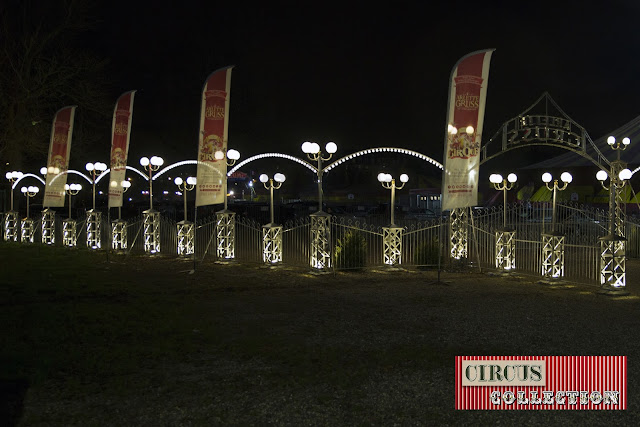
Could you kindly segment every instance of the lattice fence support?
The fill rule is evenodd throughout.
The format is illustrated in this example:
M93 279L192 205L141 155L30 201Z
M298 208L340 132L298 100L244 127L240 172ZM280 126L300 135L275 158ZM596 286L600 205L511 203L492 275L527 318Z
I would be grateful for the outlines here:
M48 208L46 208L42 211L41 226L41 241L43 244L47 244L51 245L55 243L55 211Z
M625 270L626 258L626 239L617 235L608 235L600 238L600 283L603 288L613 290L624 291L626 286L626 274Z
M144 251L148 254L155 254L160 252L160 213L154 209L151 209L143 211L143 223Z
M467 258L468 256L468 229L467 225L468 221L468 208L456 208L451 211L450 218L450 235L451 249L450 253L452 258L456 259Z
M34 241L35 230L34 221L30 218L25 218L21 220L21 243L33 243Z
M558 279L565 276L564 275L565 236L557 233L551 233L547 234L542 234L542 274L545 278Z
M384 248L383 253L383 261L385 265L390 266L400 265L402 262L401 256L402 252L402 240L403 228L399 227L382 227L383 235L383 244Z
M217 247L216 252L218 260L230 260L235 258L235 213L229 210L224 210L216 212L216 227Z
M19 231L18 212L14 211L7 211L4 216L4 240L7 241L17 242L18 240Z
M88 248L93 249L101 249L101 227L102 219L101 212L92 209L87 211L86 224L86 243Z
M76 228L77 224L76 220L70 219L64 219L63 222L63 232L62 239L63 246L68 247L76 247L77 243L77 230Z
M177 223L177 251L178 255L183 256L188 256L193 255L194 251L194 225L192 222L183 220Z
M273 224L272 223L262 226L263 234L263 262L270 265L276 264L282 262L282 226Z
M331 216L327 213L320 211L310 215L311 221L311 249L310 264L313 269L319 270L323 270L331 268L331 229L330 222Z
M111 222L112 244L112 249L115 251L122 251L127 249L127 221L119 219Z
M515 231L511 230L498 230L496 233L496 269L508 271L515 269Z

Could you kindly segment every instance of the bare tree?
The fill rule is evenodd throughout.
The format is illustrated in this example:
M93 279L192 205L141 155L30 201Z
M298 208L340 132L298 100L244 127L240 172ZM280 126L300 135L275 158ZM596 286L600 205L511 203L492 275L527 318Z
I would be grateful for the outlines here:
M85 6L87 2L72 0L57 2L30 0L23 1L9 0L0 7L0 158L12 169L21 168L29 161L41 163L46 158L53 115L60 108L67 105L78 105L74 135L74 146L89 143L104 136L94 130L101 127L107 128L110 108L105 85L102 75L106 62L81 45L87 41L81 38L98 24L92 20Z

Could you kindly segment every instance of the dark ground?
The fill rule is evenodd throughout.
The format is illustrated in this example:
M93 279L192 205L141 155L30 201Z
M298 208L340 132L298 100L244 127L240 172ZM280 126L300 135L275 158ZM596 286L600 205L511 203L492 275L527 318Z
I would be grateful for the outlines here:
M574 283L555 288L537 284L537 278L503 279L472 271L442 274L448 284L434 284L435 271L341 273L317 276L291 269L268 270L257 266L206 264L190 275L191 263L169 258L117 257L106 263L105 255L46 247L0 244L0 317L3 328L0 355L0 391L3 395L3 416L10 423L19 418L21 425L450 425L522 424L527 425L640 425L639 368L640 345L637 336L640 326L638 284L640 261L629 261L627 283L633 295L618 299L595 294L596 288ZM454 357L458 355L628 355L628 411L454 411Z

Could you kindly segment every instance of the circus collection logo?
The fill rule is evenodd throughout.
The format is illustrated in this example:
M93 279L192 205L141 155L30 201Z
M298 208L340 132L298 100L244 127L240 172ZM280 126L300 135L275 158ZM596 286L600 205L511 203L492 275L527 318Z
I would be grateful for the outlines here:
M223 147L223 141L218 135L212 134L202 140L200 150L200 161L216 161L215 156L216 151L222 151Z
M478 156L480 148L480 143L475 141L474 134L468 134L463 132L459 132L454 135L449 135L449 139L448 158L451 159L457 158L462 159L467 159L473 157Z

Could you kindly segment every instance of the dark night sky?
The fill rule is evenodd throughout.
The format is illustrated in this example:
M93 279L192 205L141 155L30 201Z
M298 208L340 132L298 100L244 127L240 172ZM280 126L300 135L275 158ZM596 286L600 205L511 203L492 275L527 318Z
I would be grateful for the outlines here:
M134 108L131 160L152 151L175 160L196 157L200 93L206 76L215 69L231 64L235 65L232 77L229 145L240 150L243 157L272 150L301 156L300 145L303 140L336 141L341 155L358 149L377 146L398 146L413 149L441 160L449 75L455 62L466 53L483 48L495 48L490 73L483 138L490 138L502 123L524 110L546 90L573 119L585 126L594 139L640 114L635 95L639 90L637 49L640 38L633 21L640 11L635 1L608 1L597 8L584 6L586 2L477 2L477 7L458 2L393 2L373 6L374 2L332 4L323 2L260 3L224 2L141 2L116 0L104 2L96 12L103 22L87 38L96 51L111 58L109 79L115 98L126 90L139 89Z

